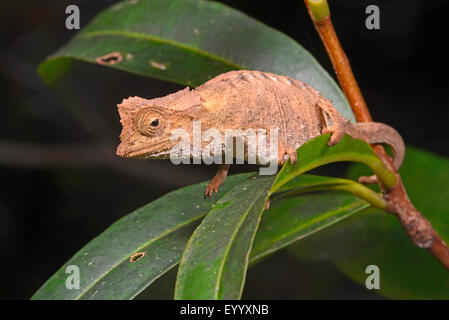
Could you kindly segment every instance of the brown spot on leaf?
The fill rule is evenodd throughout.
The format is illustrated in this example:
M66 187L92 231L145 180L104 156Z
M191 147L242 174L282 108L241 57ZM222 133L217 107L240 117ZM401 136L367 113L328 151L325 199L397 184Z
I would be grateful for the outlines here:
M135 254L130 257L130 262L133 263L139 260L145 256L145 252L139 252Z
M96 62L103 65L113 65L121 62L122 60L122 55L118 52L113 52L97 58L96 57Z

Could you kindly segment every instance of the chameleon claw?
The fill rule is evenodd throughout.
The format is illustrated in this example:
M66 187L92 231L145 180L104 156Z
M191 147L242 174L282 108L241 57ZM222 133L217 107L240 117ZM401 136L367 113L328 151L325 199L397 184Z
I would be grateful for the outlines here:
M322 131L322 135L323 134L331 133L331 136L328 142L328 146L332 146L340 142L344 135L344 131L340 130L336 127L335 126L331 126L326 128L325 127Z
M218 192L218 188L213 185L211 180L211 182L207 187L204 194L204 198L205 200L208 199L210 200L213 195L214 192Z
M282 156L278 158L278 164L281 166L283 166L285 162L284 156L282 154Z
M217 194L219 186L225 181L229 167L229 165L224 165L218 170L216 175L212 178L210 182L206 188L204 195L204 198L208 197L210 199L215 191Z
M218 189L225 180L226 178L227 171L225 172L221 171L219 174L215 175L209 183L207 187L206 186L206 191L204 191L204 198L205 200L207 196L210 199L214 193L214 192L218 192Z
M297 154L296 150L291 150L293 151L288 152L288 154L290 161L291 165L295 164L297 160Z
M288 149L284 151L279 152L278 155L278 165L282 167L287 160L285 159L289 159L291 164L294 164L297 160L297 154L296 149L295 149L291 148L293 149Z

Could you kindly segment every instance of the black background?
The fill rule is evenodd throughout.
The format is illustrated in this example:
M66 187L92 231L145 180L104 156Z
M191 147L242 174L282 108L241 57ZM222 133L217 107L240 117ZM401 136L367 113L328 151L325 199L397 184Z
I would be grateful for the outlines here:
M81 27L85 26L96 14L117 1L1 0L0 5L0 100L0 299L27 299L66 261L85 244L119 218L171 190L208 179L215 169L206 165L174 167L167 161L137 161L117 159L114 155L120 129L116 105L125 97L136 95L150 98L167 94L181 88L174 84L133 75L92 64L74 63L72 83L82 108L82 120L42 83L36 72L37 65L46 57L68 41L77 31L65 29L65 7L70 4L78 5L81 12ZM406 142L444 156L448 156L449 81L447 76L449 52L447 18L449 1L414 1L406 0L382 1L329 0L333 21L374 119L392 125L401 133ZM379 298L376 294L349 280L326 262L309 263L292 258L285 252L279 252L249 270L244 298L265 299L336 298ZM289 35L311 52L333 77L332 68L305 9L303 0L262 1L228 0L223 2ZM144 293L138 298L171 298L174 273L156 282L155 288ZM374 3L380 7L380 30L366 30L365 25L365 7ZM90 146L85 156L77 152L80 145ZM255 168L245 167L231 169L233 173Z

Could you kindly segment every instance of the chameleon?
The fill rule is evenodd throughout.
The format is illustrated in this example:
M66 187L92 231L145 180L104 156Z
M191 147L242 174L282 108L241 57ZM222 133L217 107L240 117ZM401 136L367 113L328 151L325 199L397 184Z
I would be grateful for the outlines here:
M170 138L172 130L179 128L192 131L192 122L196 120L201 122L201 131L216 127L221 133L226 129L238 129L259 128L267 130L278 127L278 149L277 160L279 165L283 165L288 158L293 165L297 160L297 149L307 141L322 134L330 133L329 146L337 144L345 134L361 139L370 144L388 144L392 152L392 160L396 170L400 167L404 157L405 149L403 139L395 129L383 123L373 122L353 123L341 115L321 93L305 83L288 77L260 71L240 70L222 73L194 89L187 88L163 97L148 99L137 97L129 97L118 104L120 119L123 128L120 137L121 142L117 149L117 156L128 158L155 159L169 159L171 150L177 142ZM220 164L216 173L206 188L205 196L211 196L225 180L229 170L230 164Z

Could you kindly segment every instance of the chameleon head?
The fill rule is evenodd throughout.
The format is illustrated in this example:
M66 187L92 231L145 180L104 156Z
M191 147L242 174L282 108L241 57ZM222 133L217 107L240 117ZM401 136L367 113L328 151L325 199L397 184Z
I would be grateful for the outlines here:
M145 158L162 159L169 158L170 147L176 143L170 139L170 131L174 114L172 110L158 106L154 101L136 97L132 97L124 100L118 107L121 123L123 128L120 137L121 142L117 149L117 155L129 158Z

